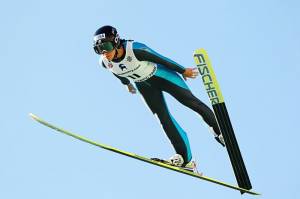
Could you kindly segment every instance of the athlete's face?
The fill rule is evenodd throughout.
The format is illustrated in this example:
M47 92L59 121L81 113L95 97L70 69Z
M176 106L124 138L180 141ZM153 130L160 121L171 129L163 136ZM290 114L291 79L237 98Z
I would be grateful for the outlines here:
M112 49L114 50L108 52L104 52L103 55L108 61L112 61L115 56L116 52L116 49Z

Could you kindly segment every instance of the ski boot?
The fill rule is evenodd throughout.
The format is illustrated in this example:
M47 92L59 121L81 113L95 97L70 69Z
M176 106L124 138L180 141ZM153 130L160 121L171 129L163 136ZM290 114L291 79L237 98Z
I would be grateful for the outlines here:
M202 173L198 172L195 161L193 161L193 160L187 163L185 163L183 157L179 154L175 154L168 160L164 160L157 158L150 158L155 161L162 162L162 163L177 167L188 171L196 173L202 176Z

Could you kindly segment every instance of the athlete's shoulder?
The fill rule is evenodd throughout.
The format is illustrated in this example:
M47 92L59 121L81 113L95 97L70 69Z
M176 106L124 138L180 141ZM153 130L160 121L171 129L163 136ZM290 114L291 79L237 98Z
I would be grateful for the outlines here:
M140 42L134 41L133 42L133 49L136 50L152 50L145 44Z

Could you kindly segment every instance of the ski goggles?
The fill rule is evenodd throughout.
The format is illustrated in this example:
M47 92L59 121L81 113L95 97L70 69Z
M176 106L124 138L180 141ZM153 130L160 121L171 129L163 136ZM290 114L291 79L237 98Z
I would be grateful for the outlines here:
M102 54L112 51L114 48L113 43L109 41L105 41L107 42L99 42L99 43L94 45L94 49L97 54Z

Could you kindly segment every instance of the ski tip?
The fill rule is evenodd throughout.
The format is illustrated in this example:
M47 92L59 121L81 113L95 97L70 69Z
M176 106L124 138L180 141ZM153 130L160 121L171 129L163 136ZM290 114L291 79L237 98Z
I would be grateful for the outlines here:
M202 54L206 52L204 48L199 48L193 51L195 52L192 54L196 55L194 54L200 54L198 53Z
M29 113L29 115L32 119L37 120L37 116L32 113Z

